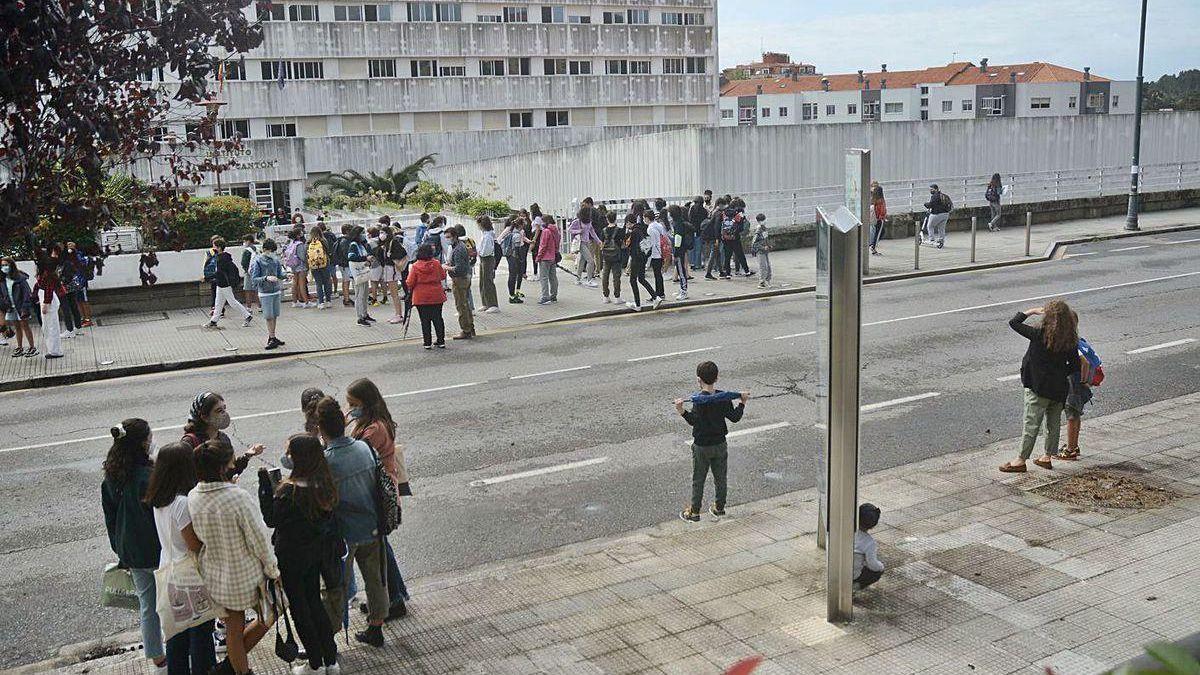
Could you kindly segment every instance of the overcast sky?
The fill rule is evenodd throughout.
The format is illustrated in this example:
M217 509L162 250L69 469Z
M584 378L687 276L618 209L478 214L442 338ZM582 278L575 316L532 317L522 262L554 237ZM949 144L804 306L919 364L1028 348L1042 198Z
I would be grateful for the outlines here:
M875 70L884 62L892 70L917 69L958 60L977 63L982 56L996 64L1043 61L1080 69L1089 65L1095 74L1116 79L1136 78L1140 2L1133 0L863 0L718 0L720 63L724 67L757 60L761 49L788 52L794 60L815 64L819 73L850 73L860 69ZM1200 68L1200 0L1149 0L1145 73L1148 80L1189 68Z

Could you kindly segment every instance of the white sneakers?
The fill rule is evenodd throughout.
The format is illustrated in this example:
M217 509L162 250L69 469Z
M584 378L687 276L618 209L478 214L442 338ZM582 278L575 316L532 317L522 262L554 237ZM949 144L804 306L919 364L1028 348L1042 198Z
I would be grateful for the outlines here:
M660 297L656 297L653 301L653 307L654 309L658 309L661 304L663 300L664 299Z
M599 283L594 279L590 279L583 283L586 287L594 288L599 287Z
M634 302L630 301L625 303L627 308L631 309L631 310L636 312L640 312L642 308L639 304Z
M59 334L60 339L71 339L75 337L74 331L65 331Z
M484 310L484 312L490 314L499 313L500 309L498 307L492 306L494 307L489 307Z
M612 302L611 298L607 296L604 296L603 300L603 304L611 304Z

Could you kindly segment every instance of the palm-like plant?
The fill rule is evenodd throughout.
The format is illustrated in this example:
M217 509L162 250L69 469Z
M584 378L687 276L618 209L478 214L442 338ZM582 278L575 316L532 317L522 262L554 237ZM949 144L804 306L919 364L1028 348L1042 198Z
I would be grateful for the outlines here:
M366 175L354 170L347 170L319 179L313 183L314 187L328 187L335 193L340 193L350 197L359 196L372 191L384 194L393 201L400 201L415 188L426 168L436 163L436 153L423 156L396 172L392 166L381 174L370 172Z

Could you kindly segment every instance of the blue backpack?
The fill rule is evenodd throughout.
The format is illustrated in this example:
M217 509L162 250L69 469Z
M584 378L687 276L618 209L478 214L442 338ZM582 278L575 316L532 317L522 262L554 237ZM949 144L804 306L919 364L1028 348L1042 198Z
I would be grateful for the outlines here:
M1102 366L1102 362L1096 351L1085 339L1081 337L1078 342L1078 351L1087 361L1092 375L1088 384L1091 386L1099 386L1104 378L1104 372Z
M210 251L206 259L203 270L204 281L214 281L217 270L217 255Z

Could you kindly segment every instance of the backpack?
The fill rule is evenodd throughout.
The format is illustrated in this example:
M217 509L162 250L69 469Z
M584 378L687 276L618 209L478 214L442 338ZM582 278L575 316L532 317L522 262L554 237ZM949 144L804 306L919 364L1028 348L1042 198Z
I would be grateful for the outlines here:
M601 256L604 261L612 263L618 261L621 256L621 247L618 242L617 237L622 235L622 231L616 227L612 232L605 237L601 251Z
M1091 373L1091 377L1089 382L1090 386L1098 386L1104 381L1104 373L1101 360L1094 348L1083 338L1079 338L1078 345L1078 351L1088 363Z
M514 247L514 241L516 238L516 230L514 228L509 230L509 232L500 239L498 245L501 253L504 257L508 257L513 253Z
M723 220L720 231L720 237L722 241L734 241L737 237L737 224L733 218Z
M719 236L720 232L720 224L715 215L705 218L701 224L701 239L704 241L715 241Z
M348 251L350 243L348 237L342 236L337 238L333 249L335 262L342 267L348 266Z
M466 247L471 265L473 266L476 264L478 257L478 252L476 244L470 237L463 238L463 242Z
M214 281L217 270L217 257L211 249L207 255L203 269L203 276L205 281Z
M942 197L944 201L945 206L948 212L952 211L954 207L953 202L949 195L946 193L942 193Z
M643 237L639 243L639 250L643 257L648 259L651 257L653 249L653 241L650 235L648 234Z
M298 249L302 242L298 241L293 241L285 248L284 258L284 262L289 268L294 269L301 265Z
M324 269L328 264L328 257L324 243L321 239L309 243L306 249L306 258L309 268L314 269Z
M673 265L673 248L670 239L666 236L660 235L660 249L664 267L668 267Z

